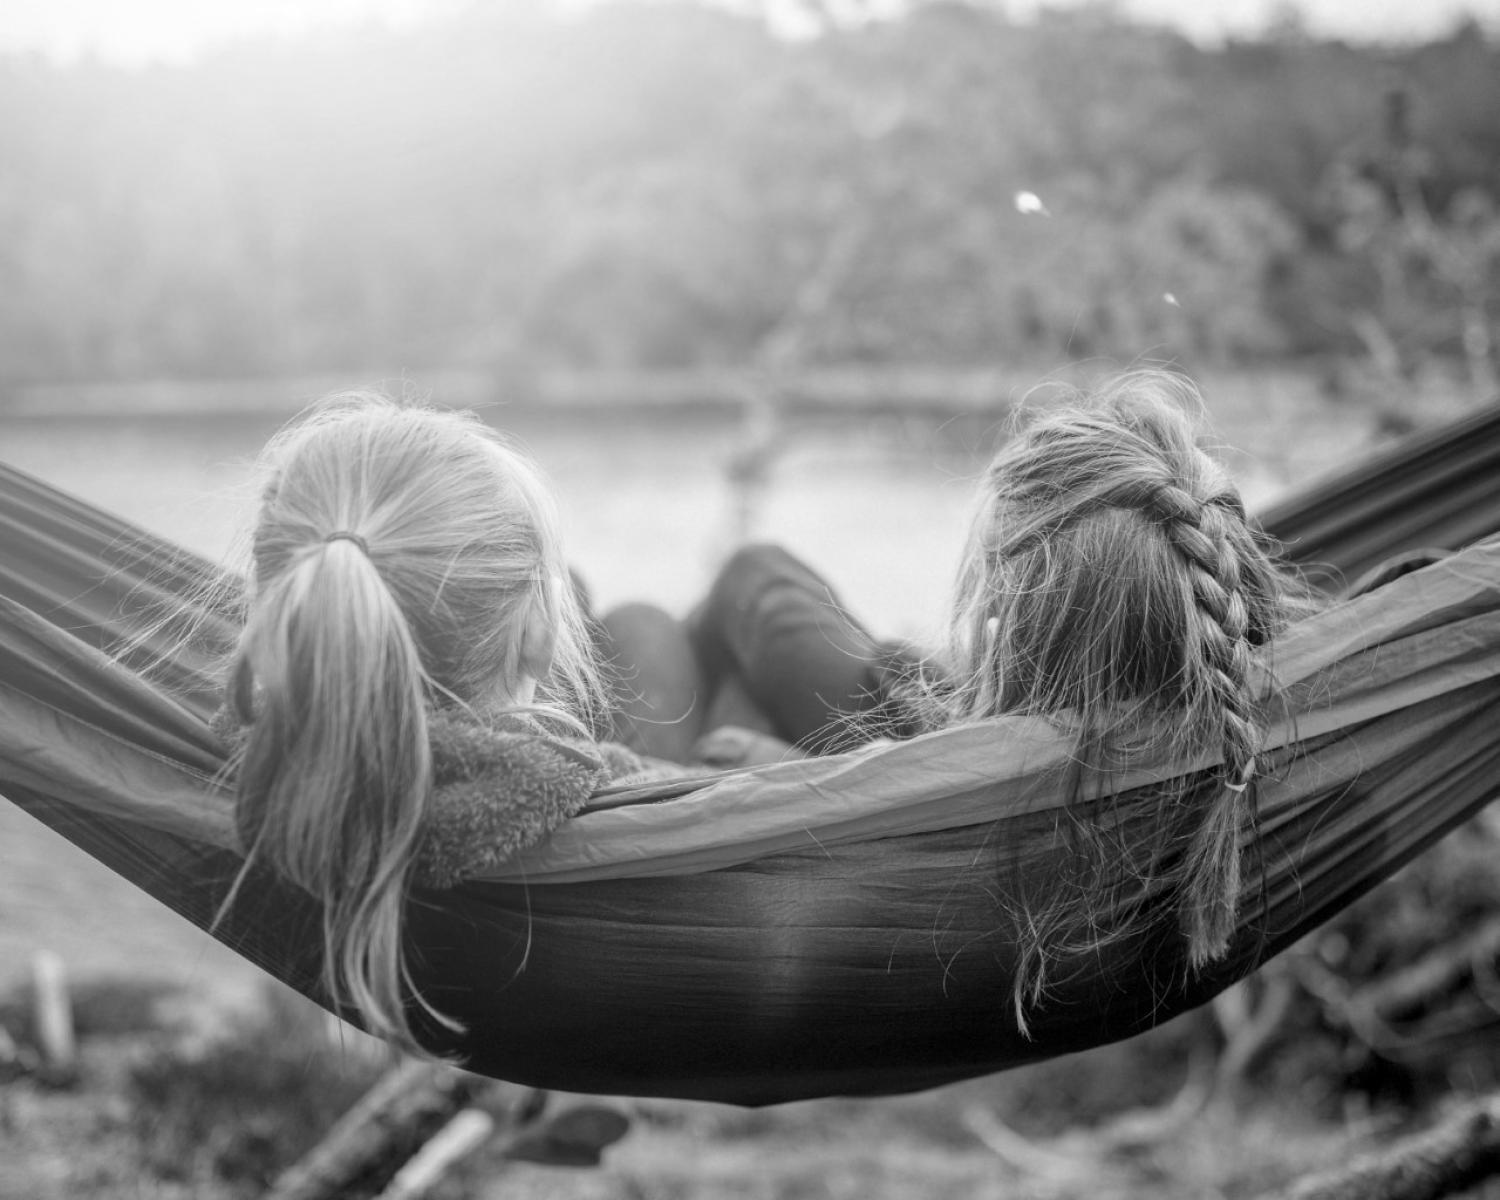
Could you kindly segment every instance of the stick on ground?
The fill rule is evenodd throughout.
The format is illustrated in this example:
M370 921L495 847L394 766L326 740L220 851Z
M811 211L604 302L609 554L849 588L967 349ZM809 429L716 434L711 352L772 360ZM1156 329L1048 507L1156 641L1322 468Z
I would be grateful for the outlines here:
M1356 1158L1348 1167L1308 1177L1280 1195L1287 1200L1436 1200L1500 1173L1500 1091L1464 1105L1429 1130L1404 1138L1391 1147Z

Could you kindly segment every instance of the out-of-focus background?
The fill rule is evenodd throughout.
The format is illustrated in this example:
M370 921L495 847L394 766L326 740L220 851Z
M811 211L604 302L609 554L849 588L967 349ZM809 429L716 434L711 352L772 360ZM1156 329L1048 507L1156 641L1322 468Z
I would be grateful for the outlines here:
M1251 506L1496 396L1500 357L1500 4L1145 0L1084 4L846 0L626 3L0 2L0 457L217 559L231 553L253 501L250 461L269 433L305 403L337 387L372 386L478 409L530 448L558 485L573 558L602 606L641 597L684 611L735 541L775 537L811 559L877 631L921 638L937 627L973 484L1013 408L1044 382L1078 382L1139 361L1169 362L1194 374ZM1246 992L1243 1003L1126 1047L913 1100L745 1115L696 1106L648 1105L603 1171L563 1177L513 1165L449 1180L443 1195L805 1196L1253 1194L1291 1179L1376 1128L1434 1111L1449 1095L1496 1086L1493 945L1466 978L1468 1008L1418 1013L1380 1045L1334 1002L1496 918L1496 832L1481 821ZM20 1040L32 954L55 949L78 984L81 1027L103 1047L82 1091L50 1092L0 1069L0 1196L255 1195L318 1124L284 1097L301 1088L331 1118L368 1065L274 1033L317 1021L229 955L0 803L0 1021ZM1170 1096L1197 1047L1237 1044L1264 995L1294 999L1235 1081L1236 1101L1124 1159L1092 1130L1118 1112ZM265 1067L279 1038L293 1049L283 1075Z

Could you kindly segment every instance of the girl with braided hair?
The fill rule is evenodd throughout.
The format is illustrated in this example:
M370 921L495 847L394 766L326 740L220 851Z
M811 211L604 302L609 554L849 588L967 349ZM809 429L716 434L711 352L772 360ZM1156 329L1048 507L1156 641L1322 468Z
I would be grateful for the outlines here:
M1143 885L1165 882L1176 890L1179 925L1196 968L1225 953L1241 892L1241 835L1255 823L1256 757L1271 698L1258 692L1257 669L1270 638L1313 606L1310 592L1254 528L1225 469L1198 444L1195 425L1204 408L1194 384L1178 374L1139 370L1038 414L1001 448L982 479L979 502L957 576L946 654L936 663L902 671L853 621L843 620L835 659L845 677L864 669L864 686L808 684L801 699L826 698L820 713L786 730L782 704L762 681L812 669L806 649L777 661L766 648L797 606L829 628L831 593L817 580L791 605L801 564L761 547L747 553L763 577L754 596L733 587L733 603L710 604L699 640L719 647L749 647L735 659L751 693L766 702L775 731L801 744L790 753L846 744L861 728L884 738L1009 715L1041 717L1072 739L1072 796L1058 831L1066 852L1038 879L1018 880L1016 1018L1024 1031L1026 1009L1043 997L1053 963L1134 931L1104 925L1104 916L1121 910L1102 890L1124 873ZM1109 776L1132 763L1164 756L1180 761L1220 760L1207 786L1199 775L1163 787L1149 829L1113 822L1088 801L1108 791ZM700 757L723 764L778 758L784 743L733 731L711 734L697 747ZM776 617L764 616L764 598L781 597ZM729 567L742 581L754 573L743 560Z
M1049 960L1067 949L1086 949L1127 930L1107 930L1094 919L1106 909L1097 889L1119 854L1133 860L1142 880L1164 876L1176 886L1179 921L1193 967L1201 967L1227 951L1241 890L1241 837L1255 822L1256 759L1271 697L1255 679L1269 639L1314 606L1310 592L1253 526L1225 469L1198 444L1193 418L1202 412L1201 396L1187 378L1162 372L1134 372L1039 418L1002 449L988 469L960 570L950 622L950 685L928 693L928 724L952 724L1005 713L1046 717L1074 739L1074 796L1084 797L1091 779L1145 758L1220 759L1207 786L1197 777L1163 785L1155 821L1133 841L1069 809L1074 856L1025 913L1016 999L1018 1016L1044 993Z

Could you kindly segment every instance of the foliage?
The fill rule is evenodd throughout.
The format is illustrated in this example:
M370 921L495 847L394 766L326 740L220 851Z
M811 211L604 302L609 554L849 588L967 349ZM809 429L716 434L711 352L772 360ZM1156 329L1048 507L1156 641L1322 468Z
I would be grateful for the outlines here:
M1012 24L998 6L931 2L894 19L831 27L812 41L780 41L755 20L696 5L602 5L567 22L479 5L405 36L382 31L228 47L192 67L55 66L16 56L0 59L0 253L10 285L0 295L0 381L470 367L515 370L555 363L612 368L743 364L759 356L838 244L848 252L798 347L812 361L985 363L1151 353L1206 363L1296 353L1371 353L1372 327L1411 360L1493 361L1499 288L1494 265L1500 174L1500 51L1471 23L1440 42L1397 50L1313 42L1290 26L1269 40L1208 50L1093 7ZM1413 249L1410 211L1371 233L1331 179L1385 146L1382 104L1394 85L1411 97L1411 141L1422 153L1422 247ZM1042 210L1018 211L1021 191L1041 197Z
M1368 1102L1424 1108L1452 1092L1481 1093L1500 1088L1500 1014L1495 987L1500 960L1492 925L1500 914L1500 879L1493 868L1500 843L1500 819L1488 812L1448 835L1389 881L1340 914L1264 972L1294 982L1294 1000L1258 1073L1259 1088L1269 1094L1294 1094L1337 1113L1361 1095ZM1491 928L1481 947L1472 936Z
M102 976L79 981L68 990L74 1034L81 1038L130 1034L158 1028L172 997L172 988L156 979ZM0 1028L20 1041L30 1044L33 1038L32 991L29 986L0 995Z
M326 1018L289 992L268 991L266 1004L224 1037L197 1048L180 1042L161 1047L132 1067L128 1091L144 1166L162 1179L185 1182L205 1181L242 1187L245 1195L260 1195L279 1173L301 1157L370 1086L389 1062L352 1053L329 1038Z

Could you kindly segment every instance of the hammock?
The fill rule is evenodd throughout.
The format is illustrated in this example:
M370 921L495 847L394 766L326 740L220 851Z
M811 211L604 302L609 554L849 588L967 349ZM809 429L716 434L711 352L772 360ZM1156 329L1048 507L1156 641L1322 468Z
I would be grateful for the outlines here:
M1431 430L1408 437L1389 450L1297 493L1260 514L1261 524L1285 544L1291 556L1332 589L1361 577L1395 555L1432 548L1456 549L1500 530L1500 407L1490 406Z
M410 897L409 952L421 992L467 1027L461 1037L427 1030L429 1043L481 1073L552 1089L766 1103L835 1094L882 1094L926 1088L1129 1037L1202 1003L1344 907L1486 804L1500 787L1500 541L1488 541L1299 625L1276 644L1275 667L1294 699L1261 761L1262 836L1251 850L1240 928L1225 960L1189 973L1169 894L1139 898L1160 920L1141 922L1132 938L1057 967L1052 991L1021 1036L1010 1009L1014 957L997 906L1032 874L1052 869L1063 745L1043 724L1014 718L930 735L877 751L605 792L549 842L489 879ZM208 664L235 630L223 613L203 613L204 649L177 651L154 676L137 670L174 643L172 631L150 631L162 601L180 605L214 575L207 563L21 474L0 467L0 793L201 927L208 928L240 864L231 849L231 797L212 783L222 760L205 722L218 701ZM1417 543L1500 530L1495 467L1470 469L1479 443L1500 449L1500 413L1489 413L1273 512L1266 523L1338 568L1359 570L1374 552L1387 475L1404 488L1400 512L1427 512ZM267 875L253 876L214 935L291 986L319 1000L317 913L306 894ZM1144 766L1117 780L1100 819L1139 821L1153 783L1212 764ZM1484 513L1448 500L1457 482L1475 496L1487 482ZM1405 524L1384 552L1412 545Z

